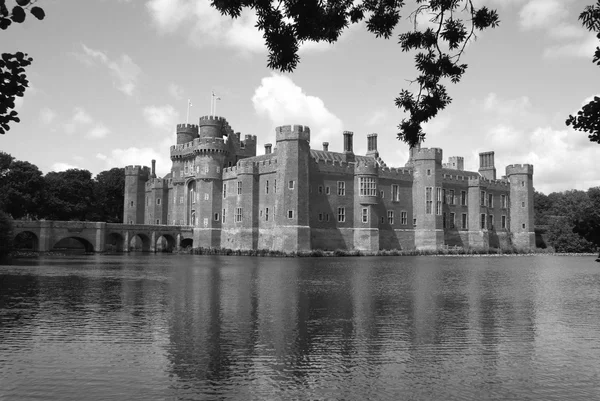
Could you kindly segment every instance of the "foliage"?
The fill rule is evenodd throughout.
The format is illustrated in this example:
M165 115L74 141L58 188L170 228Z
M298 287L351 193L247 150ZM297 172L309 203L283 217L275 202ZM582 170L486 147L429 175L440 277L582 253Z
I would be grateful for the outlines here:
M22 97L28 85L28 81L26 77L25 70L32 62L32 58L22 52L13 53L2 53L0 56L0 134L3 134L9 130L9 124L11 121L17 123L21 121L18 117L18 113L14 110L16 97ZM5 30L14 23L21 23L25 21L27 15L26 10L39 20L42 20L45 16L43 9L32 5L38 0L16 0L16 4L9 9L6 0L0 0L0 29Z
M573 231L572 225L564 218L555 218L549 226L548 233L548 240L554 248L556 252L563 253L577 253L590 252L595 250L594 245Z
M39 206L42 201L42 195L44 183L42 172L34 165L28 162L16 160L10 155L0 151L0 208L14 218L21 218L29 215L34 217L38 214Z
M91 213L93 198L93 183L90 172L86 170L76 169L71 169L61 172L50 172L46 174L45 179L46 188L43 208L44 214L47 218L54 220L86 220Z
M0 260L7 256L10 251L12 250L13 232L12 222L9 216L0 209Z
M410 14L413 29L398 36L402 52L417 51L414 62L419 74L413 82L419 86L414 92L403 89L395 100L396 106L408 113L408 118L404 118L399 125L398 138L413 146L426 138L421 125L434 117L451 102L442 80L449 80L453 83L459 82L468 67L460 61L466 46L475 36L475 32L498 26L499 18L497 12L486 7L474 8L472 0L416 0L417 8ZM282 0L275 2L256 0L212 0L211 5L225 15L238 19L244 8L254 9L258 18L257 28L262 31L269 51L267 67L289 72L296 68L300 59L298 55L299 45L308 41L316 42L325 41L331 43L336 42L346 27L364 20L368 31L379 37L389 39L400 20L400 13L404 5L403 0L330 0L326 2L318 0ZM434 27L420 28L417 19L422 16L429 17Z
M572 126L575 130L588 133L588 137L590 141L600 143L600 97L594 95L594 98L586 104L578 111L576 116L570 115L566 121L566 126ZM597 3L586 7L579 17L579 19L585 28L592 32L597 32L596 38L600 39L600 0L597 0ZM600 66L600 47L596 47L592 62Z
M94 180L94 195L93 210L95 215L91 220L104 221L114 223L121 223L123 218L124 198L125 175L124 168L114 168L110 170L103 171L96 176Z

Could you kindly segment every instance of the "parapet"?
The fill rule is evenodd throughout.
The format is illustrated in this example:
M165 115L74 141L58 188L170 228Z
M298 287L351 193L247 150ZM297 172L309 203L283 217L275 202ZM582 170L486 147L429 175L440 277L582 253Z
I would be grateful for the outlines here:
M125 166L125 175L128 176L137 176L144 177L147 179L150 175L151 171L149 167L145 166L135 165Z
M355 166L355 174L358 175L373 175L377 176L378 174L378 166L377 164L374 160L372 163L368 162L357 162Z
M284 125L276 128L276 142L284 141L289 140L302 140L310 142L310 129L308 126L296 125Z
M533 175L533 165L529 164L514 164L506 166L506 175L510 177L512 175L520 174Z
M420 160L434 160L437 162L441 163L442 159L443 153L441 148L422 148L418 149L414 149L412 154L413 158L413 161Z

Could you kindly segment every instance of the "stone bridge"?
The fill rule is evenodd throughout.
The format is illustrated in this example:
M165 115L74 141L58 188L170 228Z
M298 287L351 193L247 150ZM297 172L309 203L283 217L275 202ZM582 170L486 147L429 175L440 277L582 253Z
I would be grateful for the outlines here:
M86 252L126 251L137 250L148 252L155 252L161 250L178 250L183 247L193 246L193 228L185 226L147 225L133 225L99 222L57 221L21 221L17 220L13 222L15 238L19 238L28 242L32 250L43 252L53 250L58 245L76 241L83 245Z

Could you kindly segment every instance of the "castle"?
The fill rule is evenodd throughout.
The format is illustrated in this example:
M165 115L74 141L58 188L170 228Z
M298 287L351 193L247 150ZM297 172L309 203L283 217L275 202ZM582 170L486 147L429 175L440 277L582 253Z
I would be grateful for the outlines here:
M193 226L193 247L218 247L234 249L269 249L282 251L352 249L375 251L382 249L435 249L447 246L475 247L480 248L514 246L525 248L535 248L533 197L533 165L515 164L506 167L506 176L497 180L493 152L480 153L479 172L465 171L463 157L450 157L448 163L442 163L442 149L413 147L408 161L402 168L389 168L378 155L376 134L368 135L366 156L353 153L353 132L344 131L342 152L329 151L327 141L322 144L322 150L310 149L310 128L301 125L276 127L276 145L265 144L265 155L256 156L256 136L235 133L223 117L200 117L199 125L181 124L177 126L177 144L170 148L172 171L163 178L156 177L154 159L151 167L129 166L125 168L125 194L124 223Z

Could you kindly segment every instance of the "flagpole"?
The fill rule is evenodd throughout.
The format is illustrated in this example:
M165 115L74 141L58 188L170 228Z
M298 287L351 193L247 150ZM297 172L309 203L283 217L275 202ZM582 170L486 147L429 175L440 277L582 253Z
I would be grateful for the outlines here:
M187 109L186 124L190 123L189 122L189 111L191 103L190 99L188 99Z
M211 102L210 111L210 115L213 116L213 111L214 95L214 91L211 91Z

